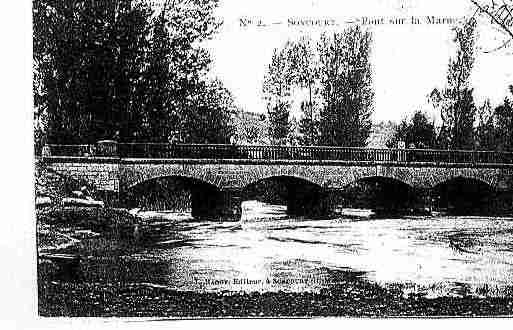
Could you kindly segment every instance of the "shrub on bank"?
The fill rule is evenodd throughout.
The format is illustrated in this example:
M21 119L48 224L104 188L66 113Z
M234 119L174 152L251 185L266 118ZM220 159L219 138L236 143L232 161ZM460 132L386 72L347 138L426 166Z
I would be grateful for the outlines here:
M69 207L54 207L38 211L37 217L38 223L58 226L60 225L78 227L91 230L97 232L124 232L128 231L132 232L134 227L138 222L138 218L130 214L127 210L110 208L97 208L87 207L71 206Z

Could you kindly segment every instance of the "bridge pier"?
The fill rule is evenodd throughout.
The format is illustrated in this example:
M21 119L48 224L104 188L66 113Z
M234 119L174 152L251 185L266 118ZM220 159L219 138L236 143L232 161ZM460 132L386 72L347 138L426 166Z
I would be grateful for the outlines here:
M508 215L513 215L513 190L496 190L492 198L493 202L489 208L497 213Z
M242 193L238 190L224 190L220 191L213 189L206 189L203 187L192 189L191 198L191 212L193 217L197 219L214 220L239 221L242 213Z
M298 216L313 217L315 218L329 215L333 210L330 196L330 192L314 187L297 186L297 185L292 184L288 186L287 211L287 215Z
M435 191L431 188L416 188L415 191L415 197L412 205L414 213L431 214L435 207Z
M242 191L238 189L231 189L227 190L221 190L220 202L218 205L218 216L221 220L232 221L240 221L242 214Z

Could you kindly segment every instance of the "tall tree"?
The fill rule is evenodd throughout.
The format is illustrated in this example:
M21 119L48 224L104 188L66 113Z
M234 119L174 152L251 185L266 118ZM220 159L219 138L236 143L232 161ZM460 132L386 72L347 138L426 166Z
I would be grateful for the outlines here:
M442 125L439 137L439 143L441 148L458 149L465 149L472 148L474 144L473 137L473 127L476 110L473 98L473 90L470 86L470 79L475 59L476 22L471 18L461 26L454 28L455 37L454 38L457 48L456 57L450 58L448 67L447 80L447 85L443 91L434 90L431 95L431 99L434 105L440 109Z
M307 101L303 101L300 106L301 116L298 125L298 132L299 136L298 141L301 145L317 145L319 141L319 116L313 104Z
M317 145L319 137L319 112L317 99L318 97L318 88L317 84L318 78L318 61L316 52L311 40L306 37L301 37L297 42L293 42L289 54L289 59L291 63L291 75L293 84L299 87L306 95L306 99L300 102L300 111L301 117L298 124L298 133L299 135L298 142L303 145Z
M172 98L171 91L171 76L169 56L172 52L170 36L167 25L169 22L166 14L167 9L165 6L161 12L154 21L151 42L151 47L148 56L148 66L144 73L144 81L146 88L145 92L142 96L142 125L139 140L158 142L166 142L170 133L175 130L179 115L176 108L171 105Z
M207 89L206 75L210 59L207 51L201 47L201 42L211 37L219 25L213 13L219 0L183 0L167 1L163 12L145 1L133 0L83 0L69 1L35 0L33 8L34 18L34 88L37 122L42 122L49 143L93 143L100 139L116 137L121 141L166 141L174 130L187 130L187 126L199 123L185 121L191 118L208 118L189 113L204 111L204 102L196 102L199 93Z
M370 55L372 38L370 32L364 31L358 26L354 26L341 33L336 33L331 37L323 34L318 45L320 60L319 73L323 106L320 113L320 143L324 145L349 146L365 146L370 133L371 125L370 117L373 110L374 93L372 83L372 73L370 61Z
M130 84L144 68L142 59L148 48L146 36L149 31L148 20L151 14L149 7L143 3L128 0L110 1L96 1L88 0L66 1L34 0L34 39L35 103L38 113L46 117L48 143L85 143L112 136L123 128L119 126L132 116L128 113L134 109L130 107L131 95L137 94L136 87Z
M269 121L269 136L272 144L285 144L290 130L290 125L289 121L291 102L291 88L292 82L289 55L291 45L288 42L283 49L279 50L275 49L272 58L271 62L264 78L263 91L264 99L266 103Z
M512 97L504 100L503 104L498 106L495 110L496 126L497 133L496 134L497 137L496 142L497 142L496 149L502 151L506 151L513 152L513 84L509 88Z
M204 128L210 127L205 131L211 131L216 129L215 121L211 122L213 126L209 127L210 122L200 122L196 120L207 119L208 115L201 114L205 109L204 95L198 95L198 93L212 93L212 90L221 90L222 95L232 95L224 93L224 89L217 80L211 81L206 77L211 59L208 51L201 46L202 42L211 38L221 24L215 16L214 11L218 4L219 0L168 0L167 13L169 36L172 51L169 55L170 85L170 94L171 100L170 105L180 118L176 128L182 141L202 143L206 140L211 140L213 137L202 137L197 134L191 134L190 129L200 124ZM224 119L228 117L224 112L219 118ZM214 97L215 100L222 100L223 98ZM223 104L218 109L226 109ZM230 139L227 135L223 140Z
M477 149L486 150L494 150L497 145L497 141L496 130L494 120L495 119L494 110L491 105L489 98L477 110L477 125L475 130L475 134L476 144Z

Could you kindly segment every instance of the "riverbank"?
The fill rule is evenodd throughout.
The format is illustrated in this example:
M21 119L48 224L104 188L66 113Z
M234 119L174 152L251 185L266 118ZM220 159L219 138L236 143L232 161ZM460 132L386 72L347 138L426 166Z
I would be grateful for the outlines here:
M139 219L129 214L128 211L120 209L84 207L69 207L55 206L42 209L36 211L37 223L37 246L39 252L44 252L55 251L70 248L81 243L83 240L100 236L111 239L134 240L138 239L136 229L140 226Z
M359 278L344 279L339 286L329 289L322 289L319 293L303 292L298 293L286 292L245 293L229 292L208 292L204 293L176 291L161 287L142 284L105 283L76 283L39 280L39 315L44 316L137 317L193 318L232 317L306 317L329 316L364 317L420 317L424 316L437 317L509 316L513 315L513 298L442 297L431 299L417 295L404 296L400 284L391 288L386 288Z

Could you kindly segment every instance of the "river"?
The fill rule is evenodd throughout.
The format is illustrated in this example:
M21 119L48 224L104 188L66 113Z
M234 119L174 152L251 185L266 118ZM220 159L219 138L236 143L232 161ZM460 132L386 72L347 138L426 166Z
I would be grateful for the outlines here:
M335 284L338 278L331 276L331 271L344 272L353 276L359 276L384 286L400 283L408 291L422 292L428 297L467 295L484 296L499 296L510 294L513 280L513 218L467 217L414 217L391 219L342 218L321 220L291 219L285 216L284 207L263 204L258 202L245 202L241 223L226 222L194 221L186 214L159 212L139 212L139 216L150 220L151 228L160 236L151 244L143 247L123 249L115 255L103 254L89 257L84 267L85 276L91 281L118 281L168 287L175 290L200 292L211 291L317 291Z

